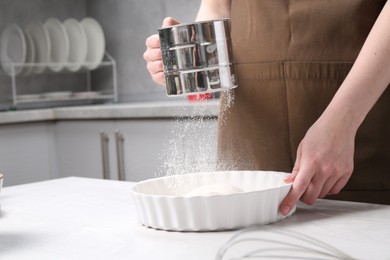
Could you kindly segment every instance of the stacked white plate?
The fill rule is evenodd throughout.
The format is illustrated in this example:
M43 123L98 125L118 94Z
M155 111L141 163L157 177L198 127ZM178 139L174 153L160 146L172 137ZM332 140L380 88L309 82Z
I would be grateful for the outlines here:
M93 18L85 18L80 21L70 18L62 22L55 18L51 18L42 23L32 23L26 26L24 32L17 24L12 24L6 27L2 33L0 38L1 52L1 63L4 71L9 75L28 75L32 73L42 73L48 69L54 72L59 72L65 69L74 72L82 70L95 70L103 60L105 49L105 39L103 30L99 23Z
M9 75L20 74L22 70L22 67L15 67L11 66L11 63L24 63L26 60L26 39L23 32L20 27L15 24L11 24L5 28L2 34L0 39L1 55L1 63L4 71Z
M207 231L235 229L255 225L264 225L281 220L287 217L280 214L279 209L280 204L291 188L291 184L286 184L283 179L289 174L278 172L252 171L229 171L225 172L209 172L171 176L152 179L137 183L132 190L132 194L141 224L151 228L175 231ZM295 212L295 208L288 213L288 217Z
M28 25L25 30L25 33L31 36L32 40L31 45L34 45L33 49L35 50L35 57L33 61L31 61L30 65L34 64L34 66L30 66L30 72L41 73L45 71L49 58L51 51L51 43L47 29L40 23L34 23ZM24 63L23 62L18 63Z

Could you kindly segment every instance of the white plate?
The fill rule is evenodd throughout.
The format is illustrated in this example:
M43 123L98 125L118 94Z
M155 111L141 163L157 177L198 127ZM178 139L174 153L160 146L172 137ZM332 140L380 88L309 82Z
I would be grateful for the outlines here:
M74 72L80 70L83 64L86 60L87 52L87 41L86 34L83 28L79 22L75 19L70 18L66 20L63 24L66 30L68 35L70 48L68 62L71 63L66 66L67 69Z
M291 184L286 184L283 179L289 174L278 172L254 171L228 171L224 172L210 172L179 175L157 178L137 183L132 189L132 193L140 222L145 226L159 229L177 231L206 231L234 229L254 225L264 225L281 220L287 217L279 214L279 205L291 188ZM239 193L223 195L193 196L187 196L188 192L203 186L215 185L216 184L231 185L244 191ZM288 213L288 217L295 212L295 208Z
M64 67L65 63L68 61L69 53L69 39L66 30L62 24L59 20L54 18L51 18L46 21L44 25L48 32L51 43L51 51L49 57L49 62L48 66L52 71L57 72L61 71Z
M15 66L13 71L11 63L24 63L26 59L26 40L23 32L21 28L15 24L12 24L7 26L4 30L1 35L0 41L1 49L1 63L4 70L7 74L11 76L13 75L17 75L23 70L23 66Z
M31 63L31 64L35 62L35 46L33 38L29 32L25 32L26 44L27 55L26 56L26 63ZM34 68L33 66L30 66L30 64L26 64L23 68L21 75L26 76L27 76L31 73Z
M49 36L47 31L45 27L40 23L33 23L28 25L25 29L26 33L30 34L33 40L35 48L35 63L37 63L34 67L33 72L36 73L41 73L45 71L48 62L51 49L51 44Z
M87 38L88 50L87 52L86 63L83 67L90 70L96 69L101 62L102 62L105 50L105 39L103 30L99 23L95 19L91 18L84 18L81 22L86 34Z

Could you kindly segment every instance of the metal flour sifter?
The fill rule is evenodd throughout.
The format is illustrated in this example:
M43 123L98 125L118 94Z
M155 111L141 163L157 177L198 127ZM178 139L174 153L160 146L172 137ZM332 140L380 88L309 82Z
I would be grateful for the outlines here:
M232 50L232 44L230 34L230 19L215 20L205 21L187 24L180 24L158 30L159 34L164 70L167 92L168 96L172 96L223 91L237 87L237 83Z

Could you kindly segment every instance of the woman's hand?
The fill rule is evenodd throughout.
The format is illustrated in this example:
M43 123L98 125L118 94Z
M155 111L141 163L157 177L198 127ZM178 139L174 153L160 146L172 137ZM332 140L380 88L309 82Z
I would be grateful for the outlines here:
M163 68L162 56L160 48L160 42L158 34L154 34L146 39L146 46L147 48L143 56L147 64L147 68L154 82L161 85L165 85L165 79L164 75ZM162 28L174 25L180 23L169 16L163 20Z
M280 211L283 215L287 215L290 210L294 207L299 200L307 204L313 204L317 198L322 198L327 195L336 194L343 188L351 176L353 169L354 141L356 132L353 127L348 127L349 122L341 120L337 116L327 117L325 115L320 118L308 131L298 147L297 156L292 174L284 180L288 183L292 183L292 188L281 204Z

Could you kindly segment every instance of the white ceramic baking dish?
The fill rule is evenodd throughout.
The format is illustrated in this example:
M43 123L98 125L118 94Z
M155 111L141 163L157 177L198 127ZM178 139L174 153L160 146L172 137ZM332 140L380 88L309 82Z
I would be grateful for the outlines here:
M162 177L139 182L132 189L132 195L137 209L139 220L145 226L157 229L176 231L210 231L236 229L253 225L262 225L272 223L288 217L280 214L278 209L281 202L291 188L291 184L286 184L283 179L289 174L280 172L260 171L222 171L220 172L206 172ZM187 196L187 194L197 188L216 184L231 185L244 191L237 193L222 195ZM296 212L294 207L288 216Z

